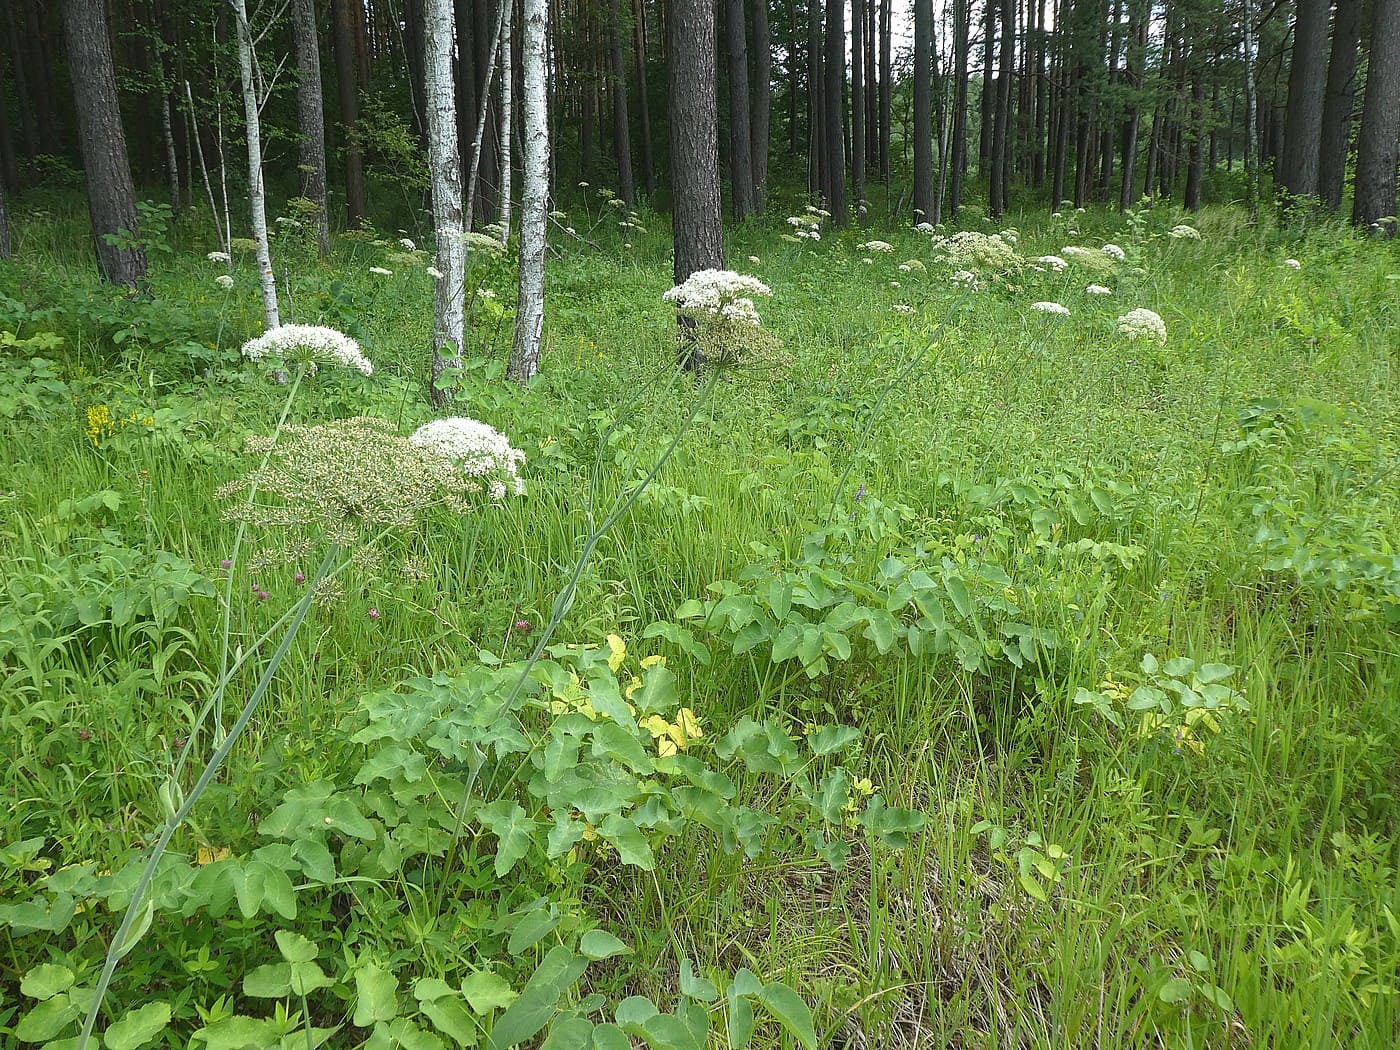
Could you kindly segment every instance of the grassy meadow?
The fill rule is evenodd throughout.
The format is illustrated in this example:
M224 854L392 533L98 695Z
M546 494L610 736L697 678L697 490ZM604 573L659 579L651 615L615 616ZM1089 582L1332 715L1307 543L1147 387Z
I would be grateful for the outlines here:
M287 320L332 326L359 340L374 375L326 366L291 381L238 352L262 327L252 252L219 264L207 219L148 211L152 295L127 299L97 282L80 195L39 191L11 202L16 258L0 269L0 1046L73 1046L99 986L102 1046L355 1047L1394 1047L1400 1027L1400 251L1337 226L1250 225L1239 208L1014 215L993 259L984 241L879 225L794 238L801 200L770 201L769 218L726 232L727 263L772 288L756 307L779 347L724 372L677 373L668 218L626 214L592 189L578 190L551 233L543 372L524 390L503 380L515 302L513 257L473 256L470 335L454 407L435 413L425 389L433 294L429 229L364 229L337 236L328 264L293 220L273 240ZM372 415L403 435L438 415L465 414L499 428L524 455L524 496L416 508L408 526L352 515L356 540L235 519L249 496L224 489L259 464L244 440L279 430ZM1137 307L1162 316L1167 340L1124 337L1117 319Z

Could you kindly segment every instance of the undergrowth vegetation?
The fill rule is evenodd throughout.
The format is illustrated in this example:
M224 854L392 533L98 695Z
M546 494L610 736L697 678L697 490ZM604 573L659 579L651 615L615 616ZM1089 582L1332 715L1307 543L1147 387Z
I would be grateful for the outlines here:
M90 1012L102 1045L443 1047L1392 1046L1400 1034L1400 550L1400 255L1341 228L1249 226L1237 209L1020 216L1017 229L832 231L798 201L728 235L729 266L763 282L761 353L694 376L677 371L668 220L589 195L555 220L543 372L523 391L502 380L513 315L513 256L473 255L470 337L452 411L491 425L522 453L523 496L496 480L439 499L405 438L433 418L425 390L433 282L410 230L348 232L323 265L291 214L276 228L288 320L336 328L358 342L373 372L240 355L259 330L256 273L246 246L226 266L198 220L170 216L148 296L125 297L94 280L79 198L56 193L15 203L15 261L0 268L0 740L0 1042L71 1047Z

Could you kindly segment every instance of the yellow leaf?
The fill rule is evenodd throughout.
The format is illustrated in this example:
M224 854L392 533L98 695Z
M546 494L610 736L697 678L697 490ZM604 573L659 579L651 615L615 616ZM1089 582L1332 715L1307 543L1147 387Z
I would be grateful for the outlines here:
M685 746L685 739L699 739L704 736L698 719L690 708L681 708L677 713L677 720L676 724L682 735L681 746Z
M665 666L666 662L665 656L660 654L653 654L643 658L640 662L640 667L645 670L653 666Z
M230 855L230 850L226 848L215 848L203 846L198 849L195 859L195 863L202 867L227 859Z
M626 646L622 639L614 634L609 634L606 639L611 654L608 659L610 669L616 672L622 664L626 655Z

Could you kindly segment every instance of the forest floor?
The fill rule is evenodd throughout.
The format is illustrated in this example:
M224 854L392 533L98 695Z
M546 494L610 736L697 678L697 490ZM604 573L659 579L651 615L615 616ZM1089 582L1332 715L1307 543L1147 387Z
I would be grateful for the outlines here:
M427 230L362 230L337 237L327 264L293 221L280 223L273 249L290 321L332 326L359 340L374 375L325 365L288 383L238 350L262 328L254 264L244 246L225 267L207 223L151 213L151 296L126 298L96 281L81 198L57 191L11 201L16 253L0 280L0 1045L71 1045L110 955L120 958L100 1010L106 1045L499 1047L754 1046L889 1047L1394 1046L1400 1033L1400 251L1338 227L1251 226L1238 208L1013 216L1002 239L867 228L792 237L811 214L793 202L727 234L728 263L772 288L755 306L780 346L725 372L677 373L668 219L587 192L552 229L542 374L525 390L503 380L514 309L513 257L473 256L470 335L454 407L435 413L424 388L433 294ZM524 496L410 503L401 435L444 413L488 422L524 452ZM1161 316L1166 336L1123 334L1119 318L1140 307ZM373 440L346 438L333 421L360 415L388 421ZM258 493L233 485L266 461L300 482L261 480ZM244 441L279 430L280 458ZM160 858L148 848L183 809Z

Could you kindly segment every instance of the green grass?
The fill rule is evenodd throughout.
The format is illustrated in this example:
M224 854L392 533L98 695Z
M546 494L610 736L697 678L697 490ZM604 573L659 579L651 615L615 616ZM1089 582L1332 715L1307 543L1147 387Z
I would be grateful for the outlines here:
M116 976L103 1016L168 1001L170 1046L236 1012L358 1046L372 1026L351 1023L365 959L396 975L404 1016L447 1032L410 994L416 981L495 967L519 992L550 944L596 922L636 951L592 965L568 999L678 1001L682 959L723 986L740 967L791 986L812 1007L821 1046L1392 1046L1400 1035L1400 807L1400 477L1397 250L1338 228L1247 227L1238 211L1016 218L1023 257L1116 241L1127 262L1021 275L963 294L924 236L908 230L829 231L817 245L782 240L784 208L727 235L728 262L772 285L759 310L790 360L781 370L725 375L700 406L694 381L674 376L668 221L648 214L625 246L609 208L570 218L597 246L553 235L543 376L526 392L502 382L513 292L509 260L487 262L477 275L499 298L478 308L460 409L505 431L527 454L528 497L460 519L439 511L389 541L380 572L351 570L340 602L311 612L247 732L171 847L182 858L209 846L246 860L269 842L258 826L299 785L331 780L374 816L388 803L351 779L376 746L351 739L366 724L361 699L416 677L470 672L481 652L524 660L593 527L655 461L692 408L698 416L655 481L598 545L555 640L663 652L711 747L745 716L803 727L841 722L863 732L847 768L926 823L903 850L837 823L851 854L836 872L817 857L778 780L730 766L740 801L781 815L760 856L727 853L696 826L661 847L651 872L596 849L551 861L538 851L497 879L495 837L474 821L453 849L432 848L393 874L372 875L352 836L332 837L339 878L298 880L296 919L265 906L248 916L189 891L186 913L167 906ZM25 975L50 962L90 988L125 899L108 893L50 933L15 906L54 899L51 881L69 864L117 871L164 819L159 793L219 672L224 569L235 535L212 494L244 469L243 437L272 430L286 392L236 354L258 327L254 267L241 259L231 294L215 287L209 232L192 216L174 224L175 252L154 257L151 301L125 301L93 280L80 200L52 194L41 218L14 202L16 261L1 269L0 330L64 340L0 348L0 617L1 845L42 840L0 860L0 1042L37 1003ZM737 629L677 613L689 599L753 595L784 574L869 596L888 554L969 579L979 561L1003 568L1009 584L967 583L974 615L992 640L1007 622L1055 633L1028 658L883 655L854 628L847 658L827 644L825 665L770 658L771 638L746 649ZM432 416L423 391L432 284L391 235L343 238L324 267L290 242L279 253L298 321L337 325L360 339L377 368L371 381L326 370L307 380L294 421L381 414L407 431ZM1240 704L1178 736L1111 701L1108 677L1134 688L1145 653L1229 666ZM292 605L318 556L234 573L231 645L246 645ZM243 979L279 959L276 929L310 937L333 984L307 996L257 997ZM509 951L495 918L540 896L560 907L564 925L527 950ZM1163 315L1167 345L1123 342L1114 319L1140 305ZM656 620L691 627L713 659L642 634ZM85 429L88 406L109 405L117 431L94 442ZM212 744L203 733L181 781L187 790ZM1198 221L1200 243L1164 236L1177 221ZM411 553L427 577L404 579L392 565ZM1043 298L1071 308L1062 320L1028 310ZM255 679L233 680L227 707L240 708ZM893 242L892 256L858 249L867 236ZM769 1023L755 1040L774 1047L791 1038Z

